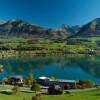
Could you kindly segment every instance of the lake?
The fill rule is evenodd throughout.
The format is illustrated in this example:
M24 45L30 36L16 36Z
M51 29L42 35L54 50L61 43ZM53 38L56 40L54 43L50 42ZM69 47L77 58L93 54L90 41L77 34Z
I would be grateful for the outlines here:
M68 55L68 56L50 57L45 57L37 56L39 57L25 56L24 57L18 56L9 58L5 58L0 60L0 65L1 63L4 67L4 72L0 73L0 79L4 79L2 78L12 75L24 75L22 76L26 77L31 74L33 74L34 77L46 76L49 77L55 77L61 79L78 80L91 80L97 83L100 83L100 56L90 56Z

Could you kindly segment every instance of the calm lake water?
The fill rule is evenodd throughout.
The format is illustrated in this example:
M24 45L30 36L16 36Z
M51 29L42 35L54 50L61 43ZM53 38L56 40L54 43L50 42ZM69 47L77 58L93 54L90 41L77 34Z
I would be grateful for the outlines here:
M7 76L14 75L23 75L25 77L32 73L34 77L46 76L49 77L55 77L60 79L64 79L79 80L91 80L97 83L100 83L100 56L77 56L55 57L32 57L27 56L23 57L16 57L1 59L0 62L4 67L4 72L0 73L0 79L2 79Z

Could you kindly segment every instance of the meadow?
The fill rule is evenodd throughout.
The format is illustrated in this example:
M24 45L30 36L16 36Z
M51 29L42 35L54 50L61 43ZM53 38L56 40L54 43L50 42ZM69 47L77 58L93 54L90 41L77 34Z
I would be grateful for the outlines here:
M88 91L74 92L69 95L70 94L58 95L43 95L41 96L41 100L100 100L100 90L90 90ZM16 94L1 94L0 92L0 100L31 100L32 96L36 95L34 93L24 92L19 92Z

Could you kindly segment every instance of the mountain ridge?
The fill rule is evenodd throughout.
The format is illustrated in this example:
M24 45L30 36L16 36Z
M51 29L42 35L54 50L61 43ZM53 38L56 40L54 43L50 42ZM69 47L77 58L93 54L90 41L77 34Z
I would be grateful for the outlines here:
M44 37L45 39L45 37L58 39L59 38L67 38L67 37L69 34L69 32L65 31L66 30L59 28L61 29L49 29L42 27L38 25L31 24L22 20L18 20L12 19L13 20L8 20L8 21L2 24L0 24L0 35L5 35L3 36L7 35L5 36L9 35L10 37L10 35L15 36L25 36L23 37L27 36L25 37L32 37L30 38L34 37L32 38L37 37Z
M63 24L62 24L61 28L57 29L47 28L45 28L41 26L33 24L31 24L22 20L15 19L11 19L5 22L4 20L3 23L1 19L0 23L0 36L17 36L17 37L21 36L27 38L36 38L36 37L38 38L39 37L51 39L66 39L71 36L80 36L84 37L91 36L89 37L94 36L100 36L100 18L97 18L88 23L82 26L81 27L77 25L75 26L71 26Z
M89 37L94 36L100 36L100 18L97 18L93 20L86 24L81 28L77 34L77 36L84 36L82 37L87 36L91 36Z

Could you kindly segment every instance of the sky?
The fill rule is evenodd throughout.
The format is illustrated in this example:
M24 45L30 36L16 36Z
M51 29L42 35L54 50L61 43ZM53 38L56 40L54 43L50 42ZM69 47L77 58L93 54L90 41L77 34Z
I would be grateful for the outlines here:
M100 17L100 0L0 0L0 19L2 20L17 19L21 19L31 23L41 25L45 27L54 28L59 27L63 24L70 25L83 25L92 20Z

